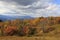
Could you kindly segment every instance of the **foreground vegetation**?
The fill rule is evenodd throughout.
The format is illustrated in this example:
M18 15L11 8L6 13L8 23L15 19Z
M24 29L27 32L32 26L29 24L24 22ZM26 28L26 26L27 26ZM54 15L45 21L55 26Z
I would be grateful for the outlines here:
M49 17L45 18L43 17L39 17L41 18L28 19L21 20L21 19L12 20L4 21L5 22L1 21L0 24L0 36L20 36L23 37L21 36L26 37L34 37L32 36L37 37L47 37L45 36L54 37L60 37L60 17Z

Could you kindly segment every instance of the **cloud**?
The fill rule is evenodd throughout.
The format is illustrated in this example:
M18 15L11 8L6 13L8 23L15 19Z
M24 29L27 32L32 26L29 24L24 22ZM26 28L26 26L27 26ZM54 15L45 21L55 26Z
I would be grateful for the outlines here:
M21 5L28 5L33 3L34 2L39 1L37 0L0 0L2 1L11 2L15 2Z
M4 15L15 16L26 16L26 15L34 17L38 17L45 16L43 17L52 16L60 16L60 11L59 13L60 7L60 5L59 5L52 3L52 0L24 0L26 1L22 0L0 0L0 15Z

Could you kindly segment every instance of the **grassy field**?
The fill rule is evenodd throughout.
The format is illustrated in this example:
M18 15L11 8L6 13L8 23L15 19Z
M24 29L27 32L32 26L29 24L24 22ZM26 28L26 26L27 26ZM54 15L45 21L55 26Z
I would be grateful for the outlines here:
M0 40L60 40L60 37L48 37L50 36L42 37L21 37L11 36L13 37L9 36L4 36L6 37L0 37Z

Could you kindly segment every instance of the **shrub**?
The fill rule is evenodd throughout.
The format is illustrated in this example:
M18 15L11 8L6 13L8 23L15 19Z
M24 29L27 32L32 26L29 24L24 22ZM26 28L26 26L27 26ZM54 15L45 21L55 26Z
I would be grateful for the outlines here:
M29 33L28 37L29 36L36 34L36 28L31 28L33 27L29 28L29 32L28 35Z
M50 27L42 31L45 33L47 33L56 29L54 27Z
M4 31L5 35L10 35L11 36L17 33L17 27L13 26L9 26L5 28Z

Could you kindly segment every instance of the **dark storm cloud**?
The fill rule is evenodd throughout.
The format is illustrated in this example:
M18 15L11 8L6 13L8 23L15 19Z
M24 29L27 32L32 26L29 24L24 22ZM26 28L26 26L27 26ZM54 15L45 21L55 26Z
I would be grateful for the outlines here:
M33 3L39 0L12 0L22 5L28 5Z
M25 5L23 6L29 5L39 0L0 0L2 1L13 2L15 2L21 5Z

